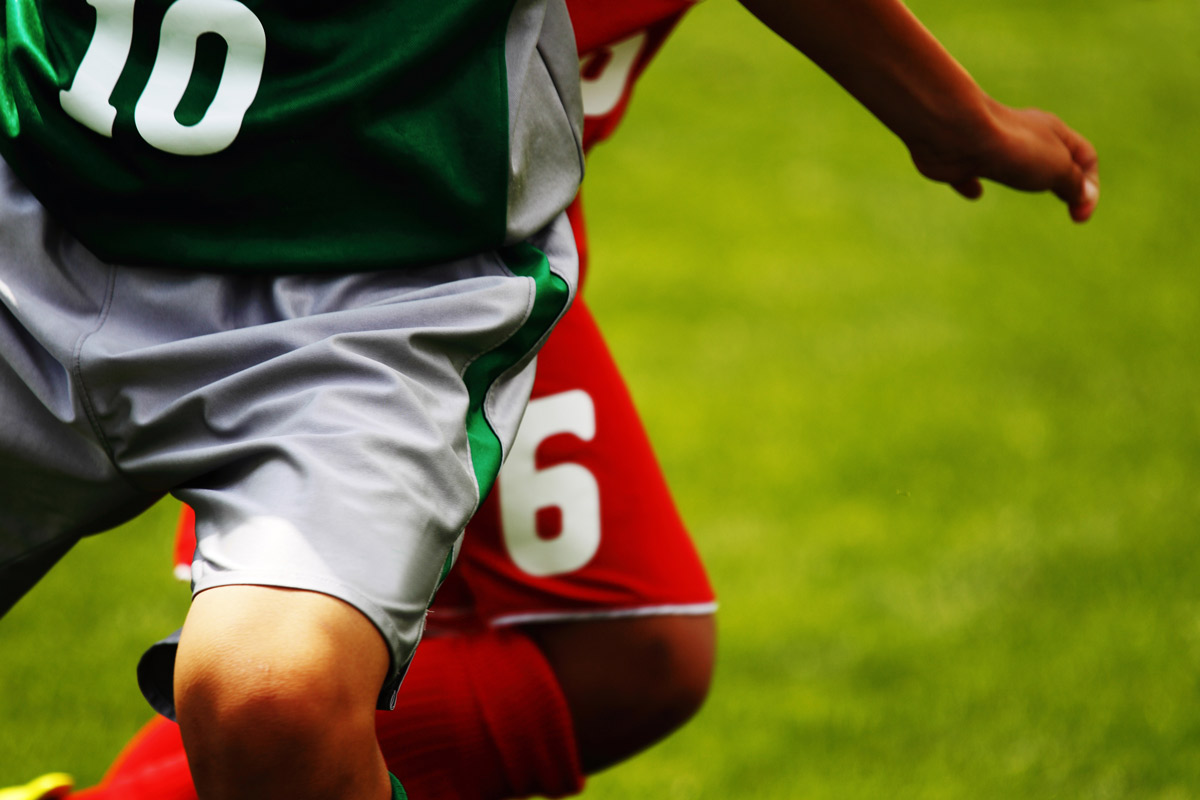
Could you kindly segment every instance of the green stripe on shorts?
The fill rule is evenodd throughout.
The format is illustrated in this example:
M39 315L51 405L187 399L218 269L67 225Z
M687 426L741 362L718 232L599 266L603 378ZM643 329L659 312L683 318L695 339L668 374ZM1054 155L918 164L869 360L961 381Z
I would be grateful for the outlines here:
M472 463L480 493L480 503L489 494L502 463L502 448L500 440L486 418L484 405L488 390L497 379L528 354L549 331L566 309L571 291L566 281L551 271L547 255L531 244L523 243L502 249L500 255L505 264L514 275L531 278L535 284L535 297L532 311L519 330L502 345L484 354L469 366L464 375L464 381L469 393L467 432Z

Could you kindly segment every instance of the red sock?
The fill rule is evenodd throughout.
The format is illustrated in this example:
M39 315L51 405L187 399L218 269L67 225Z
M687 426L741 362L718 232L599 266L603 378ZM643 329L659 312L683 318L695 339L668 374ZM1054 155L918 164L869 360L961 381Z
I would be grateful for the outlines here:
M556 677L539 649L523 634L516 630L491 629L477 633L431 638L422 643L402 687L396 711L377 713L377 734L390 770L398 776L413 800L494 800L532 796L562 797L582 791L584 778L579 762L572 721Z
M390 770L398 776L412 800L497 800L535 795L561 797L578 793L583 786L572 721L556 677L538 648L519 631L493 629L475 633L425 639L403 683L396 711L377 713L377 734ZM100 784L71 796L80 800L197 800L176 724L156 717L125 748Z
M70 795L79 800L197 800L177 724L162 717L156 717L135 736L118 756L101 782L97 786Z

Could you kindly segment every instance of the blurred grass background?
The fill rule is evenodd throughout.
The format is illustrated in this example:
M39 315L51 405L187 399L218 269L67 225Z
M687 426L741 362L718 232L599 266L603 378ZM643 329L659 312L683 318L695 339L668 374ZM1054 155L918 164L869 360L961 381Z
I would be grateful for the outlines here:
M694 723L649 753L592 779L586 798L1187 798L1200 796L1200 571L1195 552L1200 520L1200 247L1197 243L1200 11L1194 0L998 0L988 4L913 0L912 7L991 93L1007 103L1051 108L1092 139L1102 154L1103 198L1095 220L1076 228L1056 201L992 188L974 205L915 175L901 146L835 86L732 2L709 0L691 13L644 79L619 137L593 153L586 191L593 251L589 297L625 372L722 599L719 671L711 700ZM85 543L0 625L0 786L65 767L90 784L147 715L131 675L141 648L181 618L187 600L167 570L174 509L169 503L112 535Z

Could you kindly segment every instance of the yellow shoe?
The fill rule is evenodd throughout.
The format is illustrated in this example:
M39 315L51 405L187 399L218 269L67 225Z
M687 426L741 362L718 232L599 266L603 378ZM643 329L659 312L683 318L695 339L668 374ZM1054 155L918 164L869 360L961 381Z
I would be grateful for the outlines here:
M0 800L61 800L68 797L73 786L73 779L68 775L61 773L54 773L42 776L22 786L4 789L0 789Z

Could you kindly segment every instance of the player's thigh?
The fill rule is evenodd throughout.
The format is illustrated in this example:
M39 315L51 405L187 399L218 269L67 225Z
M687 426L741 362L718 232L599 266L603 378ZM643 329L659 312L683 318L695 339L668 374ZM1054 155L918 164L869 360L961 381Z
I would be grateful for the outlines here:
M4 411L4 424L0 425L0 615L6 613L82 536L109 528L135 515L154 500L128 486L108 461L103 450L86 427L57 417L17 374L4 340L8 331L0 330L0 406Z
M241 584L313 591L344 601L369 619L388 646L392 664L380 700L386 706L423 631L426 610L455 543L512 439L532 381L531 349L558 312L542 310L542 287L506 257L480 257L426 271L270 279L187 275L158 277L151 286L118 285L118 302L130 306L149 295L166 318L209 316L203 334L180 338L131 325L129 307L116 314L84 358L99 385L111 386L123 377L122 398L138 412L138 427L116 422L113 438L123 443L114 456L134 477L167 482L196 512L198 541L192 575L194 592ZM170 678L151 670L142 676L154 687ZM228 329L210 322L233 318L239 325Z
M77 246L0 161L0 410L4 419L0 429L0 614L10 606L82 536L109 528L139 513L156 497L130 484L112 463L90 415L88 389L74 369L76 348L99 323L105 313L111 269Z
M533 396L511 453L500 474L496 489L469 525L458 564L433 607L432 621L451 620L468 610L491 624L516 624L548 620L645 614L712 614L714 595L696 550L679 515L629 395L587 308L576 302L540 353Z
M15 355L11 345L13 328L0 318L0 406L4 412L4 424L0 425L0 571L18 570L30 574L48 569L57 559L51 552L63 553L82 536L108 529L130 518L149 506L158 496L130 485L109 460L102 443L96 438L79 402L80 391L65 374L52 376L52 380L41 382L20 361L30 350L22 347ZM0 593L16 595L14 578L0 579Z

